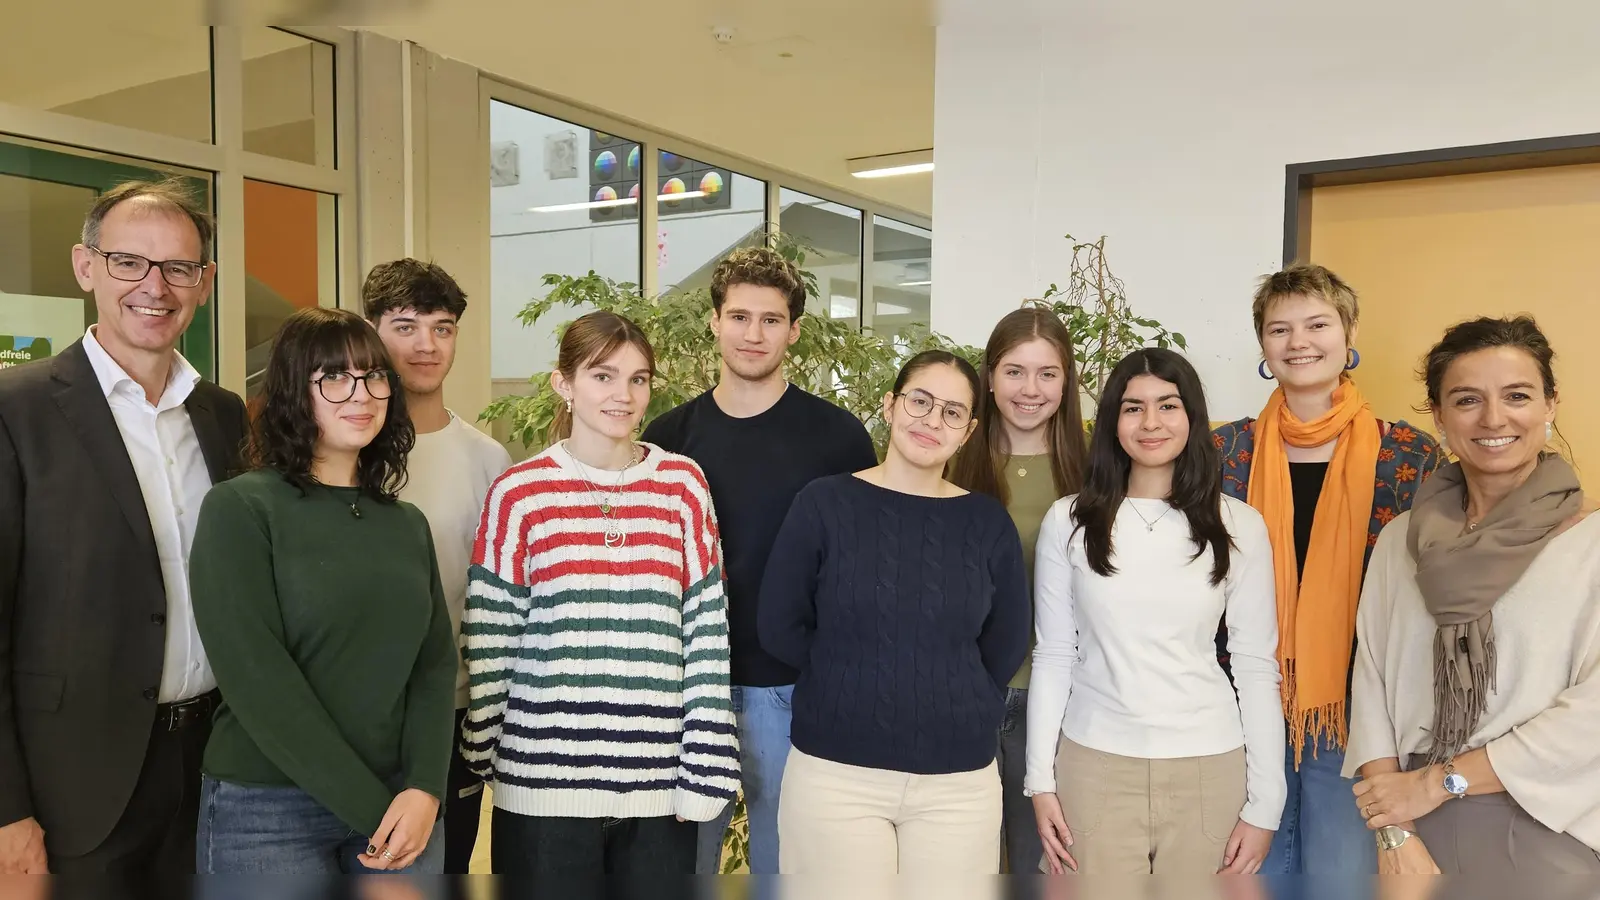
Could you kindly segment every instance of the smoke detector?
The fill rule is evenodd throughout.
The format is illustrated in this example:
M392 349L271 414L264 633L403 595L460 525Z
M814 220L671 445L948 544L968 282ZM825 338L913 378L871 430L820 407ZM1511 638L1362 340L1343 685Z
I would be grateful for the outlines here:
M728 26L714 26L711 31L712 37L718 44L727 45L733 43L735 36L735 32L733 28Z

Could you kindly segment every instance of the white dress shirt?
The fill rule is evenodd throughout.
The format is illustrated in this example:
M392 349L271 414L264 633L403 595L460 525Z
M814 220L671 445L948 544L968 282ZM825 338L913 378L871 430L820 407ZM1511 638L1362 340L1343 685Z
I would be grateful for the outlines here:
M164 703L190 699L217 687L195 624L189 588L188 557L202 500L213 484L197 436L184 403L202 376L177 352L159 403L150 405L141 386L116 363L95 338L95 326L90 326L82 342L108 403L137 477L154 536L167 599L164 663L158 701Z
M1210 756L1245 747L1247 801L1239 817L1260 829L1277 830L1287 795L1284 767L1285 731L1281 702L1273 557L1265 523L1259 513L1241 501L1222 497L1222 520L1233 540L1228 573L1221 584L1211 585L1211 550L1196 555L1187 517L1161 500L1128 498L1118 512L1112 530L1114 575L1102 577L1089 567L1083 532L1073 527L1074 496L1055 502L1041 525L1035 558L1036 642L1029 693L1025 788L1029 794L1055 792L1057 739L1064 737L1092 750L1145 760ZM1236 692L1218 663L1215 642L1218 622L1225 612Z

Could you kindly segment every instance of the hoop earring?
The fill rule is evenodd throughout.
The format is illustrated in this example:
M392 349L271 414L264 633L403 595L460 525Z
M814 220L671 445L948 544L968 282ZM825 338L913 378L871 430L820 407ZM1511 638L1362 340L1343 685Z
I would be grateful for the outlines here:
M1265 360L1262 360L1258 365L1258 373L1261 378L1265 380L1273 380L1274 376L1268 371Z
M1361 359L1359 351L1352 347L1348 352L1348 360L1344 370L1353 370L1359 366Z

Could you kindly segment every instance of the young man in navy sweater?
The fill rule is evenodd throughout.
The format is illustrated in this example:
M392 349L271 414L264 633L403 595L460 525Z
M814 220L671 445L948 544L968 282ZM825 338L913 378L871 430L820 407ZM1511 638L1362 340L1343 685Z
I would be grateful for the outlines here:
M790 701L797 672L763 650L757 636L757 602L767 558L795 495L815 478L870 468L878 461L865 426L850 413L785 381L784 354L799 337L806 300L806 288L797 267L771 248L738 249L717 264L712 281L713 310L710 323L723 359L717 386L658 418L647 427L641 439L694 459L706 473L720 525L729 604L732 685L741 751L743 790L748 812L751 874L778 874L777 802L789 748ZM732 814L732 803L722 817L701 826L697 873L716 874L723 838Z

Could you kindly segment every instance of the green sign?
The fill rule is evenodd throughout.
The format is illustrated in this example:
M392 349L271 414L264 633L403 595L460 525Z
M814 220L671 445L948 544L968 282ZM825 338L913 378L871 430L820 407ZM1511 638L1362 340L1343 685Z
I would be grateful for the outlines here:
M51 344L49 338L5 335L0 335L0 369L6 368L35 360L47 358L52 354Z

